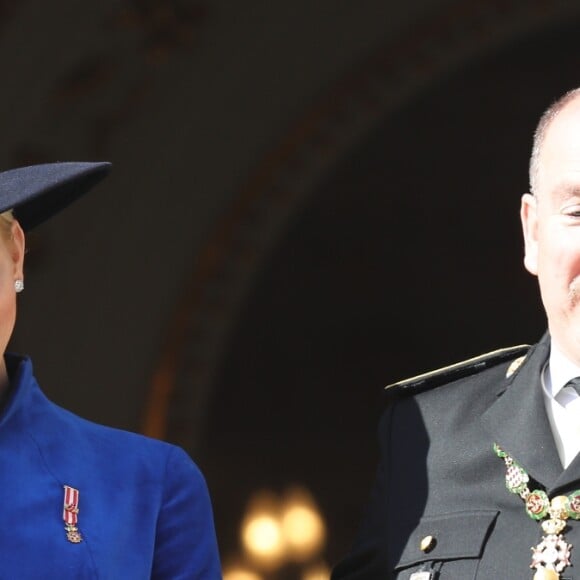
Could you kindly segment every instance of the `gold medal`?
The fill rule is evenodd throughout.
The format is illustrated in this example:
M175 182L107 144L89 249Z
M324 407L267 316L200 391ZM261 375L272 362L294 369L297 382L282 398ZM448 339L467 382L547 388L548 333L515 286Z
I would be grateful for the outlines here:
M559 573L563 571L565 567L570 565L570 555L571 545L565 542L561 535L550 534L550 535L543 537L541 542L534 548L532 548L533 554L531 567L537 569L534 579L536 580L544 578L559 578Z
M65 526L67 540L72 543L78 543L82 542L82 537L77 527L75 526Z
M533 580L559 580L560 576L555 570L548 568L539 568L534 575Z

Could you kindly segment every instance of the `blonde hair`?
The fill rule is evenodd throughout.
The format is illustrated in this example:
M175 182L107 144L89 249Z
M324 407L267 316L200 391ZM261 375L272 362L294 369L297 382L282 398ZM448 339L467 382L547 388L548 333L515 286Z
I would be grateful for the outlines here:
M10 210L0 213L0 235L7 241L12 240L12 226L15 220L12 210Z

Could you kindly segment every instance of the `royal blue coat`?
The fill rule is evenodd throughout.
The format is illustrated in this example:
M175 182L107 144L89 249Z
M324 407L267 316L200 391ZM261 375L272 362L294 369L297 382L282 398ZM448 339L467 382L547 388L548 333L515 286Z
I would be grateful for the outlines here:
M11 389L0 418L0 580L98 579L102 580L189 579L212 580L221 578L218 552L209 496L203 475L184 451L166 443L88 422L55 405L44 396L33 376L30 359L8 356L6 360L11 380ZM77 544L68 540L63 519L64 485L79 491L77 526L83 541Z

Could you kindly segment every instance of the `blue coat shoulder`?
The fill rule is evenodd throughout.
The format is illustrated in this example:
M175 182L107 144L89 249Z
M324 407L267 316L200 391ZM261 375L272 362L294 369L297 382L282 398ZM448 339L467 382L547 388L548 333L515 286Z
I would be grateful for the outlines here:
M30 360L20 360L11 379L13 391L0 419L0 460L12 467L0 474L0 513L6 521L18 522L0 532L0 552L6 577L31 578L168 579L220 579L221 572L209 493L203 475L195 464L181 448L139 435L91 423L55 405L44 396L33 377ZM83 540L77 544L69 542L64 528L63 495L64 485L78 491L78 529Z

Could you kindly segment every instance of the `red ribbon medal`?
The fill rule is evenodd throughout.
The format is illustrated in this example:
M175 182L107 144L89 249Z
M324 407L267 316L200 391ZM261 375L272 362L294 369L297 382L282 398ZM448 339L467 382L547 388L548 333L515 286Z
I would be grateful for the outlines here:
M72 487L65 485L64 490L63 515L67 540L73 543L79 543L83 540L81 534L77 526L78 522L79 504L79 491Z

